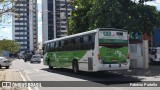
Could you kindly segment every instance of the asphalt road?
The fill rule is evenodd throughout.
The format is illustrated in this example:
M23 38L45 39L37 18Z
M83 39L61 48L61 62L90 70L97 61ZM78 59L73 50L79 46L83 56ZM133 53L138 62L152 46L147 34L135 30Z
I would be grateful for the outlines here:
M55 81L53 82L48 82L48 84L58 86L60 87L50 87L32 88L27 88L30 90L58 90L56 89L61 90L107 90L105 89L112 90L149 90L153 89L156 90L160 90L160 88L156 87L126 87L124 86L129 86L130 83L139 83L143 81L160 81L160 71L157 70L156 73L153 74L155 75L149 74L149 76L148 76L145 74L133 75L131 74L136 72L133 72L127 71L129 73L126 73L126 71L115 72L97 72L95 73L81 72L78 74L76 74L72 73L72 70L65 69L61 69L55 68L51 70L46 66L43 65L43 61L41 64L37 63L24 62L22 59L18 59L14 61L13 62L11 68L15 69L20 70L21 74L22 77L24 81ZM160 68L160 66L155 66L159 68ZM115 81L119 81L120 82L115 82ZM78 84L78 87L75 86ZM153 72L149 72L151 73Z

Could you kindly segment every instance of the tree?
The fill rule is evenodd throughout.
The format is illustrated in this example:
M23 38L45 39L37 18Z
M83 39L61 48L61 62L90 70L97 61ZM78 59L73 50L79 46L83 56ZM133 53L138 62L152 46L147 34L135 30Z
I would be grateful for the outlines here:
M89 29L102 28L102 27L105 28L118 28L120 26L118 20L119 22L120 17L119 19L118 17L122 16L121 19L122 17L123 19L123 14L121 10L122 6L118 1L119 0L94 0L93 7L91 7L91 9L88 13L87 15L89 16Z
M14 6L12 6L13 0L0 0L0 22L3 22L1 21L7 19L1 16L3 16L3 15L7 16L7 18L11 16L11 12L13 12L13 10ZM3 20L3 18L4 18L4 19Z
M89 24L90 23L86 21L89 21L89 17L87 15L88 11L90 11L90 7L92 6L93 0L75 0L74 4L73 1L71 4L75 6L78 6L78 8L72 12L72 16L73 16L70 20L69 25L70 23L70 30L69 34L77 33L87 31L85 30L90 30L88 28ZM82 26L84 27L81 27Z
M77 0L77 3L73 5L75 5L79 7L71 13L73 15L70 21L70 24L71 34L82 32L89 30L91 30L97 28L116 28L125 29L129 31L131 33L138 33L136 32L145 33L151 33L153 29L153 28L158 27L160 26L160 21L159 16L160 18L159 10L158 12L154 6L143 5L145 4L142 4L146 1L151 1L149 0L139 0L139 3L136 3L131 0L88 0Z
M15 13L16 13L18 18L19 15L16 11L15 6L16 8L17 4L18 4L23 0L0 0L0 22L3 22L1 21L5 22L12 17L12 14Z
M12 40L7 40L3 39L5 40L0 40L0 50L7 51L11 52L13 54L19 51L20 47L20 45L14 41Z

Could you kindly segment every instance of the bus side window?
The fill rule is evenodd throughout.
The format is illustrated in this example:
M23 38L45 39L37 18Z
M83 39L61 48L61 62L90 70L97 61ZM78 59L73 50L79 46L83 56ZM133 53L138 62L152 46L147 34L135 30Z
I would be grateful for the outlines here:
M90 50L92 47L92 36L90 34L88 37L88 43L89 41L88 46L89 46L88 49Z
M68 49L68 40L65 40L64 43L64 51L67 51Z
M75 40L75 50L80 50L80 37L76 37Z
M51 45L51 51L54 52L54 42L52 42Z
M83 50L84 50L83 43L83 37L81 37L80 40L80 49Z
M68 39L67 51L71 51L72 49L72 44L71 39Z
M64 51L64 41L65 40L61 41L61 44L60 51Z
M91 42L92 40L92 36L90 34L88 37L88 41Z
M75 38L72 38L71 41L71 50L75 50Z
M52 43L49 43L49 52L53 51L51 50L52 48Z
M88 50L88 46L89 48L88 43L89 43L88 40L88 36L84 36L83 39L84 43L83 44L83 48L84 46L83 50Z
M44 44L42 47L42 52L43 50L42 54L44 55Z
M43 52L43 56L46 52L46 44L44 44L43 47L44 47Z
M91 47L92 50L94 50L95 44L95 34L92 34Z
M49 43L49 52L51 52L51 43Z
M58 47L58 51L61 51L61 41L59 41Z
M59 43L60 42L55 42L55 51L58 51Z
M49 49L48 44L48 42L46 45L46 52L48 52L48 47Z

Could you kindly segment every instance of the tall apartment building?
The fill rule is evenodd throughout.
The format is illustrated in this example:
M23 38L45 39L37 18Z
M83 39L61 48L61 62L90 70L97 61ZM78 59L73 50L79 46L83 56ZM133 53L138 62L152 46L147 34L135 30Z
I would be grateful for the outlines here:
M13 40L14 40L19 43L21 47L20 46L20 51L31 50L37 50L38 36L37 24L38 22L37 23L38 18L37 9L37 0L15 0L15 3L17 3L15 7L15 13L13 14L12 21L13 26L12 27L12 34L13 34L12 36ZM19 2L16 2L17 1Z
M43 33L42 37L42 41L45 42L45 41L53 39L62 37L67 36L67 17L69 18L71 16L71 12L73 9L73 7L69 4L69 0L42 0L42 33Z

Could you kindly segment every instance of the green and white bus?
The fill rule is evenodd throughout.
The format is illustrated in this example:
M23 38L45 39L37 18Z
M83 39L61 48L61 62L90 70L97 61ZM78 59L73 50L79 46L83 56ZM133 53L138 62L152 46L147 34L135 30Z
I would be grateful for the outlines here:
M128 33L126 30L109 28L100 28L98 29L89 31L73 35L51 40L44 42L44 46L43 51L44 55L43 60L44 58L44 65L48 65L50 69L54 67L61 68L68 68L73 69L74 72L78 72L79 70L83 71L94 72L98 71L115 70L129 69L129 65L128 48Z

